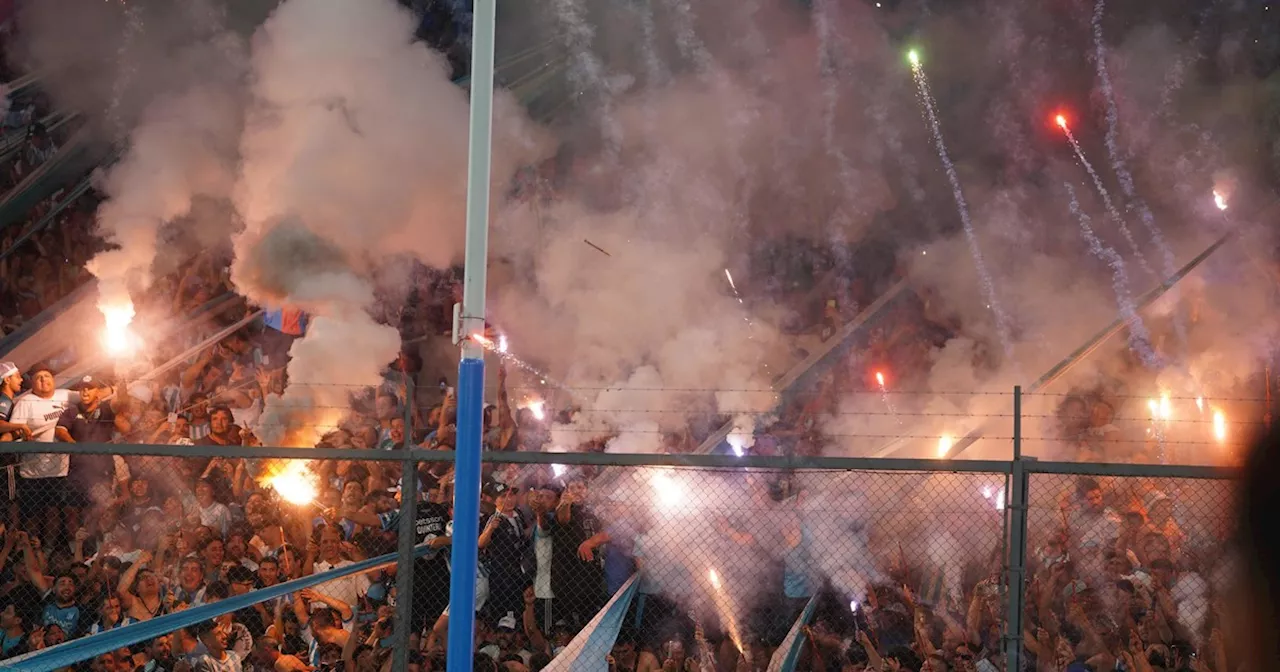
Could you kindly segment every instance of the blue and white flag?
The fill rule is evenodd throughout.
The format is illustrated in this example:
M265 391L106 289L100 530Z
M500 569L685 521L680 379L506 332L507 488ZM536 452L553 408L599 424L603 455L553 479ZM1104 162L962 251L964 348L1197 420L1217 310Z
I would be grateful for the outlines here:
M552 661L544 670L548 672L608 672L607 659L623 626L632 601L638 591L639 581L634 573L602 609Z

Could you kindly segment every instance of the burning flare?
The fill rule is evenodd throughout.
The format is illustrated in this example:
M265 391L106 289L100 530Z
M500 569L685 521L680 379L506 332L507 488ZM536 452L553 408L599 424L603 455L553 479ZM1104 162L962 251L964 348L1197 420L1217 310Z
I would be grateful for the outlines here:
M546 401L539 399L528 402L526 408L528 408L536 420L541 421L545 420L546 417L545 406Z
M1213 194L1214 201L1216 206L1219 210L1224 211L1228 209L1228 205L1225 196L1220 192L1214 189Z
M687 499L687 494L682 484L672 478L668 473L658 472L652 476L651 483L654 488L658 507L667 512L675 511L683 507Z
M1215 438L1218 442L1225 442L1227 435L1227 427L1225 415L1221 410L1215 409L1213 419L1213 430Z
M1055 122L1059 127L1063 129L1067 129L1067 121L1064 115L1059 114L1055 118Z
M745 655L749 653L745 647L736 622L733 616L732 606L719 576L714 568L709 568L707 575L713 589L712 598L717 611L728 632L729 637L739 652Z
M885 388L885 380L884 376L882 372L876 372L875 376L877 383L881 388Z
M314 476L303 462L289 461L280 472L269 478L267 482L278 494L282 499L296 505L303 505L311 503L317 496Z
M939 438L937 450L937 457L942 458L946 457L950 451L953 445L953 437L948 434L944 434Z
M102 340L103 345L108 354L114 356L121 356L129 354L135 347L135 338L129 327L135 314L132 302L114 306L99 306L104 318L105 324Z

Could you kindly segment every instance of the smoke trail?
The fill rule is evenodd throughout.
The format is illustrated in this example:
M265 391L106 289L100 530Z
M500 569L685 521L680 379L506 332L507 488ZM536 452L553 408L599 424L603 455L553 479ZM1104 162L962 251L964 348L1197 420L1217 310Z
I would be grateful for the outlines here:
M137 74L137 67L132 63L130 51L135 37L143 31L142 10L142 3L131 3L125 7L125 30L117 52L117 70L112 89L111 98L107 112L107 119L118 140L122 142L129 131L120 114L122 103Z
M850 161L837 139L835 120L840 97L839 86L840 57L836 43L838 39L833 33L831 22L831 0L815 0L812 12L813 22L818 39L818 61L820 76L823 83L823 141L828 153L836 163L845 202L836 213L836 221L832 231L837 243L843 243L843 233L851 223L847 208L856 207L858 200L854 191L855 178ZM844 246L837 244L836 250Z
M926 194L920 182L917 164L914 159L905 149L902 143L900 130L895 122L889 119L888 105L885 101L895 91L894 87L887 85L873 100L870 107L873 121L882 132L884 140L890 151L894 156L902 172L904 184L912 200L921 210L921 214L932 226L934 213L926 207Z
M1173 108L1173 95L1180 91L1186 80L1186 72L1188 68L1193 67L1203 59L1202 46L1204 26L1210 15L1216 7L1218 3L1208 3L1201 11L1196 18L1194 31L1189 43L1193 52L1189 57L1182 53L1178 53L1164 78L1164 86L1161 92L1157 116L1171 122L1174 113Z
M946 149L932 96L922 67L917 63L912 63L912 69L929 126L932 133L936 149L951 187L971 255L974 260L984 295L994 315L998 334L1006 357L1012 359L1013 349L1007 317L1000 303L990 274L986 266L958 177Z
M570 52L571 65L568 77L579 95L589 91L598 98L601 128L607 159L616 159L622 143L622 129L614 114L614 94L603 64L593 53L594 30L587 21L583 0L553 0L557 18L562 25L565 45Z
M667 71L658 52L657 41L658 35L652 5L648 2L638 3L638 16L641 29L641 39L642 59L645 70L647 86L655 88L665 83L668 77Z
M1107 108L1106 116L1107 124L1105 143L1111 163L1125 197L1138 212L1139 219L1159 250L1162 262L1162 275L1168 276L1176 272L1176 264L1173 252L1156 223L1146 203L1137 195L1133 180L1118 146L1118 112L1106 62L1106 55L1102 29L1102 20L1105 8L1105 0L1097 0L1092 18L1092 33L1095 49L1094 58L1097 75ZM1185 344L1187 339L1186 328L1179 313L1174 312L1174 327L1180 342Z
M1072 132L1065 125L1061 125L1078 159L1090 177L1108 213L1118 227L1142 269L1159 280L1161 276L1150 266L1120 213L1112 200L1110 195L1097 172L1085 156L1079 143Z
M1113 276L1113 288L1115 292L1120 313L1129 324L1129 344L1138 353L1149 368L1156 369L1161 365L1160 359L1152 350L1150 344L1150 335L1136 310L1124 261L1112 247L1104 245L1095 234L1091 227L1090 219L1080 206L1074 189L1070 183L1063 183L1069 198L1070 211L1076 216L1085 239L1094 255L1111 267Z
M674 27L678 46L683 56L693 62L697 70L704 71L712 65L712 58L705 45L696 33L696 18L688 0L663 0L675 17Z

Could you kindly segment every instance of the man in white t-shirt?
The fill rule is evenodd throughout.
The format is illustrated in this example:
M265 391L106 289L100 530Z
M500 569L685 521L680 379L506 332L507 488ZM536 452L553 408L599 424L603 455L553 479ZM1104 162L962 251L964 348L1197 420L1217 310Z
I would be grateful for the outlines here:
M68 454L46 453L35 453L24 456L19 465L18 499L26 530L33 531L44 525L43 539L51 545L55 536L63 530L62 515L66 513L68 534L76 528L75 512L69 509L67 496L70 492L67 481L69 458ZM58 426L58 421L68 407L79 402L79 393L56 388L53 372L46 366L38 366L30 372L32 390L14 400L10 422L27 426L30 432L30 441L39 443L74 442L66 428Z
M309 555L318 551L320 558L313 561L314 573L320 573L354 564L350 561L341 557L342 539L339 527L330 525L323 528L319 538L318 548L308 548ZM360 598L368 592L370 582L366 574L360 573L334 579L316 586L314 590L348 605L354 610L358 604ZM314 604L313 608L321 608L322 604Z

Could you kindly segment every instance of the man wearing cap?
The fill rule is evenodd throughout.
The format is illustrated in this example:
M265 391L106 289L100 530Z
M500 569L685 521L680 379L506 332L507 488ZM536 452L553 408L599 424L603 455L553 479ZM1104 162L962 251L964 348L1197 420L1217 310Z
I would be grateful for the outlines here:
M126 435L131 429L131 424L123 411L128 399L127 394L117 394L115 389L99 377L85 376L71 388L80 393L80 400L66 409L58 421L58 427L66 429L72 442L79 443L106 444L111 442L115 431ZM86 505L90 500L103 505L112 498L111 486L122 481L123 489L127 489L130 473L122 457L105 454L77 454L71 461L69 476L80 498L79 504ZM114 474L114 479L106 482L103 478L103 474ZM102 402L110 396L110 403Z
M63 530L63 515L67 517L67 538L78 525L77 512L68 502L66 482L69 469L69 455L54 453L32 453L24 456L19 465L18 500L25 529L32 531L41 529L37 522L44 524L42 537L52 547L55 536ZM32 390L15 400L10 422L30 426L30 441L54 444L55 439L74 442L66 428L58 426L58 421L67 408L78 402L80 398L78 392L56 388L54 374L49 367L41 365L30 371Z
M479 538L478 545L489 573L490 591L490 614L500 619L510 614L514 616L523 613L523 593L529 582L522 569L522 563L528 547L528 525L520 511L515 508L517 489L497 481L490 481L483 487L483 494L492 499L495 509L483 527Z
M18 367L11 362L0 362L0 441L24 441L30 439L31 431L27 425L10 422L12 412L16 397L20 394L22 383L22 378Z

